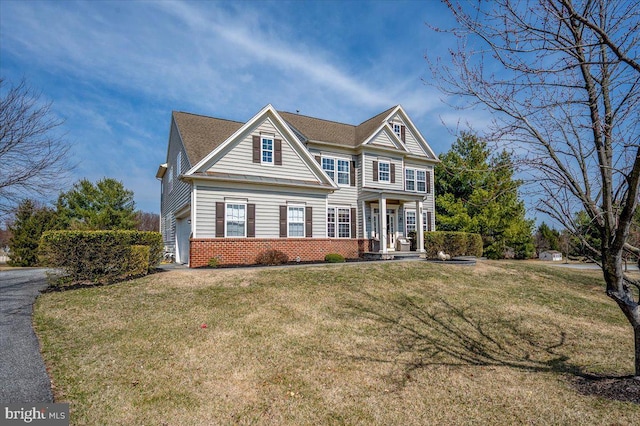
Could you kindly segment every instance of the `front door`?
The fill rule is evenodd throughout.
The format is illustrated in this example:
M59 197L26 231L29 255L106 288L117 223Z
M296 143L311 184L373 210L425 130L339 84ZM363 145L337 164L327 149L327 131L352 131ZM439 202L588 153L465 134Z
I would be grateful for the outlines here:
M176 220L176 227L175 231L176 239L176 262L183 264L189 264L189 254L190 242L191 226L189 222L188 218L181 218Z
M396 219L395 209L387 209L387 213L386 217L387 223L387 246L390 250L395 248L396 225L395 223Z

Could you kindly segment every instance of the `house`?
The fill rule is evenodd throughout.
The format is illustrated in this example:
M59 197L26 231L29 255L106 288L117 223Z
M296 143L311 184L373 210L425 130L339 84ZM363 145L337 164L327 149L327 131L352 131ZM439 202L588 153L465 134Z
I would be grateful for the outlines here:
M291 260L308 261L323 260L327 253L339 253L348 258L359 258L366 252L374 251L386 256L395 251L399 240L407 237L409 232L419 230L431 231L435 228L433 172L439 159L401 106L395 106L357 125L345 124L277 110L268 105L245 123L180 112L172 112L166 164L160 165L156 176L161 182L161 227L167 254L192 267L206 266L213 257L220 264L252 264L261 252L271 249L284 251ZM423 251L423 232L417 232L417 247Z
M558 251L554 250L545 250L547 251L542 251L539 256L540 261L541 260L550 261L562 261L563 259L562 253Z

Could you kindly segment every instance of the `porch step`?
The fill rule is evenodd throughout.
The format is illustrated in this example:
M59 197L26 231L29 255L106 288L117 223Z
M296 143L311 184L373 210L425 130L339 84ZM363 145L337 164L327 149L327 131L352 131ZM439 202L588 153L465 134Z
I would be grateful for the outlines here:
M364 252L364 260L386 260L399 259L422 258L426 257L424 253L414 252L389 251L385 254L378 252Z

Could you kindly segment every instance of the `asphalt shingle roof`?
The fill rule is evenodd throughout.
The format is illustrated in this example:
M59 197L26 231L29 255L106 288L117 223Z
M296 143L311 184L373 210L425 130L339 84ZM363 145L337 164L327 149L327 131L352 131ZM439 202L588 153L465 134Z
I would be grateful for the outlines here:
M346 124L287 112L278 112L283 119L298 133L308 140L338 144L353 148L358 146L378 128L395 107L393 107L357 125ZM245 123L182 112L173 111L173 116L186 150L191 165L195 165L245 124Z

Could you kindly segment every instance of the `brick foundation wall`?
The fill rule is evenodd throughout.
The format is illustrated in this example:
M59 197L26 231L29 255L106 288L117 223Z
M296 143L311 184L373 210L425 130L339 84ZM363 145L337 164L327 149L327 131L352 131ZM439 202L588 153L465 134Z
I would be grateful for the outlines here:
M277 239L220 238L216 239L192 239L190 243L190 267L194 268L207 266L210 259L216 257L219 265L241 265L255 264L256 257L261 253L268 250L278 250L284 252L292 262L299 256L301 262L314 261L323 261L326 254L331 253L339 253L347 259L355 259L363 256L364 252L369 250L369 240L363 239L323 239L315 238Z

